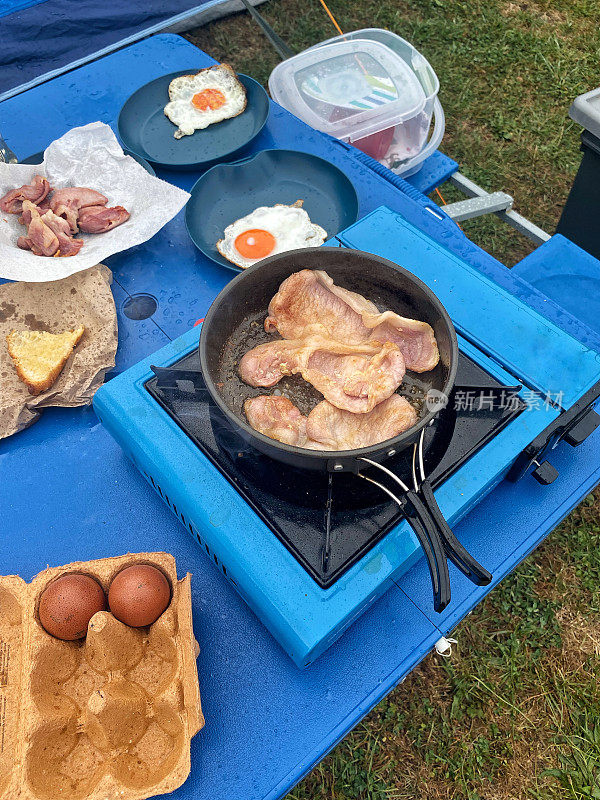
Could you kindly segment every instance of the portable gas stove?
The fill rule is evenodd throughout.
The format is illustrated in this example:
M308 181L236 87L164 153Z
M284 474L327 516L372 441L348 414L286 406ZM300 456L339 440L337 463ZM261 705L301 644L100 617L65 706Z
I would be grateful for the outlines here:
M200 331L196 327L100 389L93 402L99 417L150 483L299 666L309 665L379 596L423 555L420 546L395 504L350 473L324 475L286 467L257 452L225 419L204 388L197 351ZM388 209L381 208L338 236L338 244L374 252L396 261L417 275L434 290L449 311L458 332L460 356L455 392L448 409L453 425L427 430L431 442L425 466L435 488L437 501L450 524L456 523L509 472L515 480L535 465L537 479L547 483L555 477L549 464L539 458L559 437L578 445L600 422L591 407L600 390L600 356L574 339ZM409 481L412 460L404 453L385 463Z

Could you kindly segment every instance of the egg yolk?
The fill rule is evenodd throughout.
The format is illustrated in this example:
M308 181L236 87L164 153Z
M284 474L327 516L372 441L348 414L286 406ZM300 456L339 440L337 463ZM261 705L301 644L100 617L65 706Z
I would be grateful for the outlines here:
M244 232L237 236L234 243L237 250L244 258L253 259L262 259L269 255L275 247L276 241L273 235L268 231L261 229L251 229Z
M217 89L212 88L207 88L193 96L191 102L194 107L202 111L210 110L215 110L221 107L225 104L226 100L224 93Z

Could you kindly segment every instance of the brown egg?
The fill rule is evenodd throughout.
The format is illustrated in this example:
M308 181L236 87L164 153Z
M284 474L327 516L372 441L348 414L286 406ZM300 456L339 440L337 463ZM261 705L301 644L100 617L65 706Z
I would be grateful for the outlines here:
M115 617L125 624L134 627L141 627L150 625L157 620L169 605L171 597L170 585L165 576L160 570L152 566L144 564L137 564L126 568L117 574L110 585L108 598L110 610Z
M86 637L89 620L94 614L107 608L106 596L100 584L91 576L74 573L63 575L50 583L41 595L38 610L40 623L47 632L57 638L70 641Z

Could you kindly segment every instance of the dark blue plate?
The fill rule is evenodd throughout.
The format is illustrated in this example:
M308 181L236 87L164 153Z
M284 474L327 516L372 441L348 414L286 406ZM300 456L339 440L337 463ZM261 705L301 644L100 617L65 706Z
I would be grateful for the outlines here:
M125 146L135 153L151 162L168 168L183 170L200 168L230 157L249 143L260 133L266 122L269 110L269 99L263 87L248 76L237 75L247 92L247 107L239 116L212 125L176 140L173 135L178 128L164 115L164 107L169 102L168 88L171 81L177 77L198 72L198 67L171 73L147 83L130 96L121 109L118 120L118 133Z
M141 165L150 175L155 176L155 171L145 159L130 151L124 148L123 150L124 154L131 157ZM20 161L21 164L38 165L42 163L44 155L43 151L32 155L27 158Z
M271 206L277 203L291 204L300 198L312 222L322 226L330 238L355 222L358 217L358 198L354 186L341 170L324 159L304 152L274 149L262 151L253 156L234 163L217 165L200 177L191 190L191 197L186 206L185 217L188 231L193 242L205 255L217 263L239 272L241 268L226 260L216 249L216 242L221 239L227 226L260 206Z

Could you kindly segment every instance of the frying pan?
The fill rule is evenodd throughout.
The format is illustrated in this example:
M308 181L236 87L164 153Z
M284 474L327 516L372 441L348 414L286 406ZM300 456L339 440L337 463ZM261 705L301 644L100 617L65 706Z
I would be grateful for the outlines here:
M271 256L250 267L227 284L212 304L203 323L199 345L201 368L207 389L229 422L255 447L268 456L298 468L331 472L350 471L380 488L401 507L424 549L432 579L435 609L441 611L450 601L449 575L445 554L474 582L483 585L491 581L491 575L472 558L452 534L438 507L423 468L423 437L426 428L442 410L443 404L426 402L432 398L449 397L454 383L458 361L458 345L453 325L443 305L429 288L411 273L387 259L357 250L331 247L321 247L292 251ZM434 330L440 355L439 363L433 370L419 374L407 372L400 391L412 401L418 412L418 422L405 432L384 442L360 449L330 452L308 450L274 440L254 430L247 422L243 409L246 398L274 392L263 388L253 388L242 382L238 374L238 362L246 352L260 343L273 340L273 335L263 331L269 303L283 281L291 274L305 268L324 270L338 285L363 295L383 310L390 309L403 316L428 322ZM276 388L306 415L323 397L298 375L282 378ZM413 488L385 467L382 462L408 447L414 450ZM392 491L371 477L374 469L386 474L401 490Z

